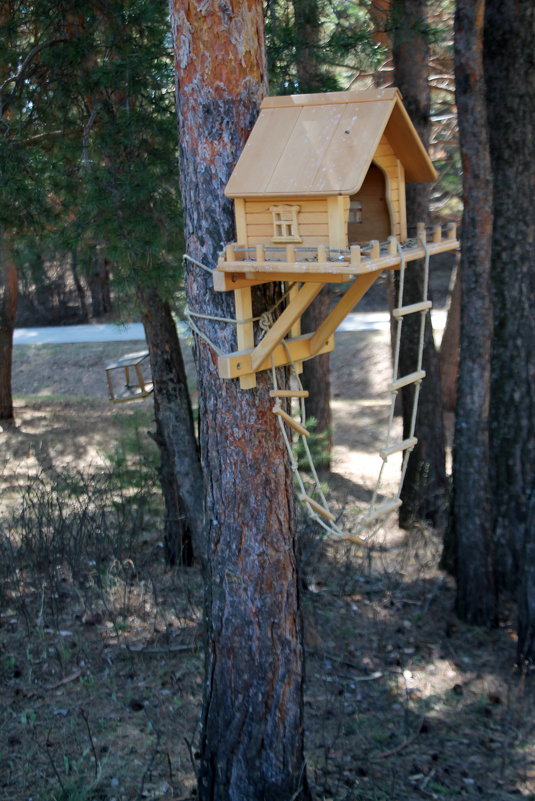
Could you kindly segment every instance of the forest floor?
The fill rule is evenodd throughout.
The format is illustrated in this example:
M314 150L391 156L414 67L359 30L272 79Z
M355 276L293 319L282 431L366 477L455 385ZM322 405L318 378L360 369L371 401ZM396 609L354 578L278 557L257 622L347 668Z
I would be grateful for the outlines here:
M194 798L202 685L202 587L197 569L168 569L164 562L153 446L146 433L151 427L151 398L132 404L109 404L103 367L109 361L143 344L16 347L14 373L17 427L0 432L0 801L176 801ZM437 566L442 546L436 534L420 527L402 532L392 519L364 548L321 538L313 525L300 515L304 554L302 594L306 651L305 721L307 770L315 801L397 801L479 799L498 801L535 798L535 680L515 670L515 637L512 605L504 604L499 628L489 631L463 625L454 615L454 584ZM386 332L340 333L332 359L334 443L332 471L325 476L331 502L349 533L373 485L388 412L389 344ZM399 466L395 462L386 477L385 494L394 493Z

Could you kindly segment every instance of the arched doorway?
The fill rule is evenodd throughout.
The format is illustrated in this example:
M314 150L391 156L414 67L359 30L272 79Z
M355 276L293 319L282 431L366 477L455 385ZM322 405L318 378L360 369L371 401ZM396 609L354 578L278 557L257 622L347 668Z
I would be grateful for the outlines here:
M386 198L386 184L385 177L381 169L372 163L358 193L350 197L350 204L348 224L348 240L350 245L366 243L372 239L383 241L392 233L392 228L390 214Z

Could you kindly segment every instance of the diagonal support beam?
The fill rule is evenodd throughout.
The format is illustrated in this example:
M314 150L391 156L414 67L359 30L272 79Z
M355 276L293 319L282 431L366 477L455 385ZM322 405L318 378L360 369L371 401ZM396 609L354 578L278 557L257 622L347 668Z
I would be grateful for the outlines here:
M382 273L382 269L358 276L318 328L311 340L311 350L312 354L317 354L324 344L336 329Z
M307 283L302 286L270 329L253 351L251 357L252 371L256 372L259 366L273 351L281 342L293 325L301 316L321 290L324 285L317 283Z

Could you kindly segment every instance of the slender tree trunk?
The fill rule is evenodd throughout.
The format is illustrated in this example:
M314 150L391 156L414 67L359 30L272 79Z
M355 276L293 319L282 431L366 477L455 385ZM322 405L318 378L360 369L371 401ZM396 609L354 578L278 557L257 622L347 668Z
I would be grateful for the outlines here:
M306 408L307 418L314 418L316 422L315 433L321 437L325 445L320 456L315 460L316 466L326 469L330 468L330 458L332 446L332 427L330 365L330 354L323 354L305 362L301 379L304 389L309 390L309 397L306 401ZM305 333L316 330L327 315L330 309L331 293L324 289L307 310L303 316L302 332Z
M451 292L446 324L440 347L439 357L443 403L444 410L454 412L456 407L457 399L457 385L459 372L460 350L461 306L461 287L460 270L457 264L454 273L454 281Z
M92 313L93 317L100 317L111 310L110 276L107 261L102 247L97 247L94 259L94 264L93 269L88 279L88 284L90 289L92 306Z
M193 554L200 560L204 551L204 486L185 369L175 323L168 303L164 301L156 290L142 289L140 293L143 306L143 322L148 345L154 388L154 408L156 424L156 441L160 449L161 461L160 471L166 510L165 541L167 558L170 563L191 564Z
M535 492L535 360L533 356L535 337L535 207L533 200L535 181L535 7L530 0L508 3L487 0L485 19L485 66L491 157L494 185L494 222L492 252L492 276L494 316L490 414L490 456L497 570L500 585L519 590L519 657L531 660L535 659L535 564L535 538L533 505Z
M415 520L425 520L438 527L442 527L446 519L447 499L447 483L445 471L445 440L442 410L442 400L439 365L429 316L426 322L423 361L426 378L421 387L418 418L415 433L419 441L410 458L402 493L403 505L400 509L400 526L409 527ZM401 90L406 108L424 145L428 146L430 131L430 97L428 83L427 0L393 0L391 14L394 66L394 83ZM408 184L407 189L407 215L409 232L414 232L416 223L428 219L430 184ZM412 314L405 320L400 355L400 370L405 374L416 370L417 359L419 320ZM423 287L423 266L421 262L411 263L406 272L404 302L408 304L421 300ZM414 387L409 386L402 389L403 421L404 438L409 435Z
M14 421L12 390L12 364L13 338L17 306L18 290L18 270L6 239L0 233L0 421Z
M320 12L318 0L293 0L294 23L296 38L296 66L300 93L319 92L324 88L328 76L320 64ZM303 363L302 384L310 393L306 404L307 418L314 418L317 422L315 431L321 436L325 436L325 454L317 465L329 469L332 440L331 432L332 428L330 373L330 354L324 354ZM315 330L327 315L330 306L331 294L325 288L303 315L303 333Z
M70 266L79 301L81 313L81 319L83 322L87 322L89 318L87 305L84 288L79 276L78 267L78 255L76 249L71 252Z
M298 589L294 506L291 473L275 416L271 413L268 376L260 373L256 390L241 391L237 381L223 381L218 377L216 353L199 337L195 345L200 389L201 451L207 482L207 548L205 573L207 630L207 654L199 769L199 796L202 801L287 801L308 798L303 752L303 651ZM171 11L176 59L181 179L187 249L191 256L213 268L221 245L233 238L231 203L222 196L224 187L255 118L266 84L263 45L263 9L260 0L192 3L187 0L171 0ZM227 317L235 315L230 293L214 293L210 274L192 264L186 274L187 299L193 312ZM200 319L205 334L225 352L236 348L235 327ZM266 290L259 291L255 300L257 309L266 303Z
M456 92L463 171L463 188L464 210L462 228L462 252L460 268L461 296L461 351L453 466L454 489L451 532L455 545L455 573L457 581L457 612L461 618L473 624L490 626L496 622L496 597L493 563L491 501L488 469L489 461L488 425L492 328L492 311L490 277L492 229L492 187L483 68L483 0L457 0L455 19L455 62Z

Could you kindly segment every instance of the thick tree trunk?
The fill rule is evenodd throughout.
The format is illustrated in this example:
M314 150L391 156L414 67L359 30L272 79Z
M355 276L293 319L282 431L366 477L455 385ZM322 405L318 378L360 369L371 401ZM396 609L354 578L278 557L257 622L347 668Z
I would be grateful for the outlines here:
M0 234L0 421L14 421L12 390L12 364L13 338L17 306L18 288L18 270L7 241Z
M426 377L421 389L416 432L418 443L410 458L401 497L403 501L399 518L401 526L408 527L416 520L425 520L438 527L442 527L446 519L447 499L447 483L445 471L445 445L439 364L429 317L426 323L423 362ZM427 80L428 70L428 56L426 0L394 0L391 13L394 65L394 83L401 90L406 108L424 145L428 146L430 131L430 98ZM409 233L414 233L416 222L427 221L430 189L429 184L408 184L407 189L407 214ZM400 355L400 370L404 374L415 371L417 362L419 322L413 314L405 320ZM412 263L406 271L404 303L410 304L422 300L423 278L423 263ZM404 438L409 435L414 387L410 386L402 389L403 421Z
M202 459L207 481L207 548L205 573L207 628L207 659L200 753L199 796L202 801L285 801L308 798L303 752L303 652L298 590L293 490L287 457L269 397L269 376L260 374L257 390L241 391L237 381L223 381L218 377L216 352L199 337L195 343L199 379ZM223 189L254 120L266 85L263 46L263 10L260 0L194 3L183 0L171 0L171 16L175 41L182 197L184 206L187 250L191 256L213 268L221 245L232 239L233 228L230 202L223 197ZM229 293L214 293L210 274L192 264L186 274L187 299L193 312L227 317L234 316L234 305ZM209 338L225 351L237 348L234 326L199 319L199 323ZM256 296L257 309L266 302L264 290Z
M530 0L508 3L487 0L485 20L485 65L491 157L494 185L494 222L492 252L492 275L494 318L490 414L492 492L494 504L494 529L498 577L501 585L514 589L520 584L520 623L519 656L533 660L535 656L534 621L535 601L534 567L530 562L534 557L533 502L535 491L535 360L532 355L535 332L535 208L533 201L535 181L535 7Z
M160 449L162 489L166 507L165 541L167 558L170 563L191 564L193 554L200 560L204 551L204 490L202 473L185 370L175 323L168 303L164 301L156 290L141 289L140 293L143 306L143 321L149 352L154 388L154 408L156 424L156 441Z
M457 612L461 618L473 624L489 626L496 622L496 596L493 567L492 528L490 489L488 469L489 459L488 423L492 329L492 312L490 279L492 224L492 183L489 152L482 51L483 33L483 0L457 0L455 20L455 63L456 91L463 170L464 211L462 229L462 252L460 270L461 294L461 351L453 464L454 489L451 532L455 545L455 571L457 582Z

